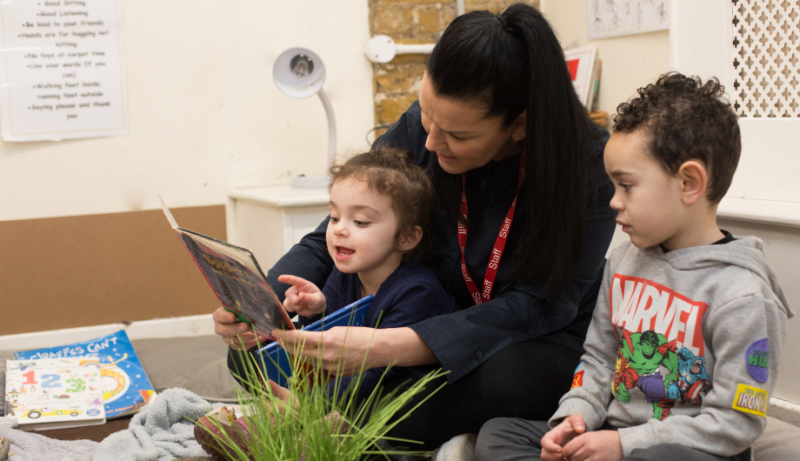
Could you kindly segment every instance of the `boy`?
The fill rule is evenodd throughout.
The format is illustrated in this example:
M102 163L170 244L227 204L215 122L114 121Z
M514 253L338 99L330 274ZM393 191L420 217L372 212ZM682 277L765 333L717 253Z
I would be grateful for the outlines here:
M732 181L742 145L736 115L722 98L724 90L715 79L704 82L672 72L637 92L639 97L619 106L613 133L605 149L604 163L616 189L610 205L618 212L618 222L631 239L613 251L606 266L603 283L585 344L585 353L575 373L571 390L564 396L549 423L510 418L491 420L479 433L476 453L479 459L496 461L513 459L582 460L750 460L750 446L764 430L767 402L776 381L786 318L793 316L774 275L764 260L761 241L754 237L735 238L716 226L716 208Z

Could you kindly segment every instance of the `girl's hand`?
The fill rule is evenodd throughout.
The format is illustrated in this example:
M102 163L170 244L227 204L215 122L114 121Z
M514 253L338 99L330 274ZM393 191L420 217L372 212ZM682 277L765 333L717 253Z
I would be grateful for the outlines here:
M261 335L257 338L248 325L242 322L238 323L234 314L226 311L224 307L219 307L212 315L215 325L215 334L219 335L225 343L235 350L248 350L260 343L264 343L269 337L265 335Z
M326 305L325 297L318 287L312 283L300 277L288 275L282 275L277 278L280 282L293 285L285 293L284 308L290 312L294 312L304 317L310 317L322 313Z
M325 370L336 376L350 376L360 373L363 364L363 370L389 365L386 361L380 359L380 348L372 342L378 335L387 331L364 327L335 327L323 332L316 332L296 330L273 330L272 335L289 354L297 354L306 358L307 362L315 365L319 363Z
M565 457L571 461L620 461L624 458L619 434L617 431L605 430L603 431L590 432L580 435L564 446L563 451Z
M290 390L282 387L270 379L269 378L268 383L271 393L279 399L284 405L278 408L278 409L282 414L287 407L293 407L296 409L298 405L297 399Z
M566 418L554 428L545 434L541 441L542 450L541 457L542 461L561 461L565 459L572 459L564 453L563 448L574 439L585 432L585 423L583 417L579 414L573 414Z

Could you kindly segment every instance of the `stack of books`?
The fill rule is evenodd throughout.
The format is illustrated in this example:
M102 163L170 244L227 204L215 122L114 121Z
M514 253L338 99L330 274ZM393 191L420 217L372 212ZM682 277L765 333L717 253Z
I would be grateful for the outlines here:
M139 360L125 331L120 330L112 334L91 340L55 347L16 352L14 360L8 360L6 364L4 415L16 419L23 430L42 430L98 424L102 424L108 419L117 418L135 413L154 396L155 392Z

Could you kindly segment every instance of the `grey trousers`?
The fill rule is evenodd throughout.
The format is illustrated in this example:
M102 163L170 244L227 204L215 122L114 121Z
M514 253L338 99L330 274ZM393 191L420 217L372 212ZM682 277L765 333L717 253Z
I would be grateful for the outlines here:
M519 418L496 418L489 421L482 427L478 436L475 453L477 461L517 461L540 460L541 447L540 440L550 430L546 421L530 421ZM733 457L723 457L710 454L678 444L663 444L644 449L634 450L631 454L623 459L628 461L751 461L750 449ZM606 425L600 430L616 430L612 426Z

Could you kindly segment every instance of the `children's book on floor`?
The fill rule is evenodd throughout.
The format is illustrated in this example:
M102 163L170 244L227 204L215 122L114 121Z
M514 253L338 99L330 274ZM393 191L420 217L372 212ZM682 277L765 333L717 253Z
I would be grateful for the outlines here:
M170 223L223 306L229 311L237 315L237 321L248 323L253 330L268 335L274 329L294 329L289 316L265 276L253 254L248 250L197 232L180 228L163 200L159 197L163 211Z
M20 430L41 430L103 424L106 420L101 382L101 368L99 360L94 357L68 358L58 358L15 360L6 360L5 399L5 408L4 415L17 420Z
M102 390L100 397L104 405L106 418L110 419L134 414L156 394L144 370L124 329L111 334L87 341L60 346L19 352L15 352L16 360L57 359L79 357L95 357L99 359Z

